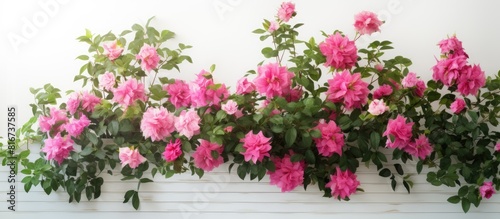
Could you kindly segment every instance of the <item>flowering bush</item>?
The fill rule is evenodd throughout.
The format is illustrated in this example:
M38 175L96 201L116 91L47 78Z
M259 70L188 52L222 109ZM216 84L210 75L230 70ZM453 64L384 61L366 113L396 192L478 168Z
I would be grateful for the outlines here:
M401 182L409 193L413 184L409 174L404 173L402 165L410 161L416 163L417 173L421 172L424 166L428 167L427 181L436 186L459 187L457 194L447 200L452 203L460 203L466 213L472 205L478 206L483 198L490 198L500 186L499 167L500 133L493 128L498 126L500 79L487 77L478 65L470 65L462 43L454 36L439 42L441 57L433 68L432 80L425 82L410 70L411 60L401 56L385 59L384 52L393 48L390 41L374 41L366 48L358 49L355 42L362 35L380 31L381 22L373 12L362 12L355 16L355 35L351 38L339 31L324 35L319 43L313 38L301 41L298 37L298 28L303 25L288 23L296 15L294 3L283 3L274 20L264 20L263 27L255 30L262 41L272 41L261 52L266 59L237 82L235 93L214 79L214 65L209 71L201 70L194 81L188 82L167 77L165 72L179 67L185 61L191 62L191 58L182 52L191 47L180 43L175 50L164 46L175 34L167 30L159 31L148 25L135 25L119 34L94 35L89 31L77 39L89 45L89 54L77 57L85 62L75 80L83 82L84 91L73 92L65 103L55 106L61 91L48 84L43 88L31 90L37 100L32 106L35 117L28 124L38 121L42 142L41 158L33 162L26 158L26 151L20 157L23 167L25 190L29 191L32 185L41 185L47 194L62 187L70 197L70 201L80 201L83 192L88 199L99 198L104 181L100 174L117 168L125 180L137 180L139 184L153 182L144 173L149 170L154 178L158 173L167 177L188 171L201 176L228 161L230 172L234 167L240 179L260 180L269 174L271 184L286 192L301 186L317 185L325 196L345 200L361 189L363 183L357 179L356 172L361 163L376 168L380 176L388 178L393 189ZM139 189L125 192L124 202L131 201L134 208L139 208ZM392 165L388 164L387 150L392 152Z

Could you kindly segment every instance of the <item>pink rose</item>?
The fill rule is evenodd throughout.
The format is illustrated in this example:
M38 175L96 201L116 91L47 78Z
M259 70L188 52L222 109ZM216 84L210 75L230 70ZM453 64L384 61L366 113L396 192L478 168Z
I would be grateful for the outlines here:
M380 72L383 71L384 67L381 63L378 63L374 66L376 70Z
M369 95L368 83L361 80L361 74L357 73L351 74L349 71L345 70L343 72L335 74L333 79L328 80L329 87L326 93L327 97L326 99L334 103L342 102L347 110L348 109L361 108L367 101L368 93Z
M145 102L147 99L145 92L144 85L145 84L139 83L136 79L132 78L128 80L119 85L115 90L114 88L113 95L114 93L113 101L117 102L125 107L131 106L132 105L138 100Z
M441 50L441 53L445 55L450 58L453 57L459 56L463 56L468 57L468 56L465 52L462 46L462 42L455 37L457 36L453 36L453 37L447 39L441 40L438 44Z
M295 6L293 3L289 2L283 2L281 5L280 9L278 11L278 19L284 21L284 22L288 22L290 19L290 18L294 16L295 12Z
M69 136L61 137L60 133L59 133L51 139L50 135L47 139L44 140L44 146L41 150L46 153L46 159L49 160L55 160L59 165L69 156L70 152L74 150L73 146L74 142L73 141Z
M322 118L314 129L321 131L321 138L314 138L315 143L317 148L320 155L327 157L329 157L336 153L341 156L343 151L343 148L345 144L344 139L344 135L341 130L334 121L329 121L327 124Z
M75 137L76 137L80 136L84 129L89 126L91 122L86 116L82 114L82 116L78 119L71 119L69 123L65 126L66 130L70 136Z
M189 107L191 103L191 99L189 85L183 81L181 80L175 80L174 84L170 84L164 85L163 90L165 90L169 95L169 100L176 108L185 107Z
M385 85L381 85L378 89L374 91L373 96L374 99L381 99L383 97L391 95L393 91L392 87L390 85L384 84Z
M105 73L99 77L99 86L102 90L103 89L110 91L112 90L116 82L115 75L111 72L107 72Z
M77 110L80 106L80 94L76 92L73 92L68 99L68 100L66 104L66 108L70 114L75 114Z
M273 33L275 31L280 27L279 23L275 21L271 21L269 27L268 26L268 31L269 33Z
M419 80L416 76L416 74L412 72L409 72L403 79L401 83L404 88L411 88L415 86Z
M93 112L95 108L95 106L101 103L101 99L98 97L86 91L85 91L81 93L81 105L82 109L86 112Z
M165 150L162 155L167 162L172 162L176 160L182 153L181 146L182 144L180 139L176 139L175 142L171 140L170 141L167 145L166 144Z
M377 116L380 115L389 110L389 107L385 105L384 101L383 100L375 99L370 103L369 107L368 112L373 115Z
M441 81L444 85L448 86L452 86L458 78L463 71L466 70L467 61L465 56L456 56L458 57L449 58L441 60L432 68L433 72L433 80L437 81Z
M266 138L261 131L259 133L255 134L251 131L244 135L246 136L239 141L243 143L243 147L246 151L241 154L245 156L244 157L245 161L249 162L251 159L255 165L259 160L261 163L265 156L266 157L270 157L269 151L271 150L271 146L270 142L271 138Z
M408 146L403 148L407 153L413 156L419 157L422 161L423 160L432 153L433 149L429 142L429 139L423 134L421 134L415 141L408 144Z
M232 100L228 100L226 103L222 104L221 109L227 113L228 115L232 115L236 113L238 109L238 106L236 102Z
M458 114L465 108L466 104L464 100L460 98L456 98L454 102L450 105L450 108L453 113Z
M387 136L387 140L386 144L388 148L397 148L402 149L406 147L410 142L412 137L412 129L414 122L412 122L406 123L406 119L402 116L398 115L396 119L390 119L388 123L386 131L383 134L383 136ZM391 139L391 138L395 140L391 140Z
M336 167L336 171L335 174L331 175L330 178L331 180L324 186L331 189L331 195L336 198L341 199L345 199L356 192L356 190L360 184L360 183L357 179L356 175L354 174L348 169L345 171L341 171L340 167Z
M229 96L229 92L224 84L217 84L219 85L214 84L211 73L203 70L197 75L197 79L189 85L192 105L195 107L201 107L205 106L214 105L219 106L220 102L226 100Z
M495 192L495 190L493 186L493 182L484 182L482 186L480 186L479 190L480 196L487 199L491 198L491 197Z
M329 36L325 41L320 43L319 48L322 54L326 57L326 61L324 65L327 66L332 67L336 69L350 69L354 66L357 61L357 49L355 45L354 41L349 40L347 36L343 36L339 33Z
M224 128L224 131L227 133L231 133L233 131L234 127L232 126L228 126Z
M155 48L147 44L144 44L140 50L139 54L136 55L136 59L141 61L141 67L144 71L149 72L153 69L155 69L157 66L160 60L160 58Z
M206 140L202 139L199 140L200 144L196 149L196 150L193 154L194 161L194 165L199 168L202 169L207 172L211 171L215 168L219 166L224 162L223 158L221 155L223 148L222 146L216 143L212 143ZM217 153L217 157L214 157L212 154L213 152Z
M56 133L58 133L64 130L65 125L68 121L68 118L66 112L62 110L60 110L54 107L53 106L50 110L49 116L40 116L38 119L40 130L43 132L49 132L53 131Z
M139 149L134 149L132 145L132 148L127 147L123 147L119 148L119 157L121 164L122 168L128 164L130 168L134 169L140 165L142 163L146 161L146 158L141 155L138 150Z
M500 142L497 142L494 148L496 152L500 152Z
M238 80L237 85L236 94L242 95L252 93L256 89L255 85L251 82L248 81L246 77L245 77Z
M262 95L266 96L268 98L272 98L276 96L281 96L286 89L290 89L294 75L293 73L289 72L287 68L281 66L277 63L269 63L271 64L263 65L258 67L258 76L254 79L254 83L258 92Z
M178 134L183 135L189 139L193 138L191 137L200 133L200 126L199 126L201 119L195 110L189 110L187 111L182 111L180 115L175 120L175 129L180 133Z
M283 94L283 95L288 102L294 102L299 101L303 94L303 91L301 87L296 87L290 90L285 90Z
M151 107L146 110L143 115L141 122L140 128L143 134L144 138L148 138L150 137L152 141L160 141L167 137L171 136L171 133L175 130L174 125L175 116L162 107L158 108L153 108Z
M275 172L267 171L270 176L270 184L275 185L280 188L281 188L281 192L288 192L294 190L298 186L303 184L304 178L304 170L306 165L304 161L294 162L291 161L291 155L286 154L283 158L275 157L271 158L271 159L275 165Z
M469 65L462 73L459 77L457 81L458 86L457 89L461 94L465 96L468 95L476 95L481 87L482 87L486 84L486 80L484 71L482 71L479 65L475 65L471 67Z
M117 41L116 40L105 44L103 44L104 51L103 54L107 56L109 60L113 61L114 60L118 58L122 53L124 49L121 46L117 45Z
M422 80L418 80L416 84L416 87L414 91L413 92L416 96L421 97L423 97L424 93L426 89L426 86L424 81Z
M355 21L354 26L357 32L361 34L362 35L366 34L370 35L374 32L380 31L379 27L384 23L378 19L376 14L372 12L367 11L363 11L355 15Z

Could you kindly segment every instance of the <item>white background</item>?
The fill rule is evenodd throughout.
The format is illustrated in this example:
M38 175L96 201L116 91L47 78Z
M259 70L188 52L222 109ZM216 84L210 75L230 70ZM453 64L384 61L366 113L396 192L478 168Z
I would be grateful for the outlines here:
M21 1L9 0L0 2L0 136L6 136L6 122L7 106L14 105L18 106L19 126L31 116L28 104L34 100L29 91L29 87L41 87L48 82L64 90L80 89L80 83L72 82L83 62L74 59L81 54L85 54L87 46L74 40L88 29L94 33L119 32L135 23L144 24L149 17L156 16L152 24L159 29L168 29L178 33L174 43L181 42L195 46L186 52L194 59L194 64L183 64L180 72L163 72L164 76L191 79L202 69L208 69L211 64L217 64L215 79L231 86L250 69L256 69L256 64L263 60L260 49L270 44L261 42L251 31L261 27L262 19L272 19L282 1L259 0L249 1L238 0L134 1L129 0L97 1L67 1L45 0ZM498 198L485 201L479 209L471 208L472 212L464 216L459 205L446 204L446 199L454 190L429 186L425 182L425 174L415 178L414 194L408 195L401 188L394 194L389 188L387 181L378 177L374 170L361 170L362 186L367 192L353 196L351 202L346 203L324 198L315 190L304 192L300 189L283 195L265 180L261 183L238 180L236 176L227 174L227 168L218 168L217 173L209 174L201 181L189 176L180 176L144 187L143 208L139 213L122 213L133 209L129 204L121 204L123 191L134 188L133 184L119 182L119 178L111 178L109 186L100 201L86 202L76 205L66 203L67 198L64 193L46 196L39 189L27 194L18 190L18 212L12 214L6 211L7 203L0 201L0 218L54 217L120 217L124 218L177 216L183 218L285 217L296 218L307 216L314 218L328 217L361 218L368 217L385 218L442 217L469 218L477 217L492 218L500 212ZM500 68L499 56L500 46L500 4L495 1L423 1L409 0L317 1L295 0L298 16L290 21L306 23L300 30L302 40L315 36L317 43L323 40L320 30L330 33L337 29L341 30L350 37L354 37L353 15L365 9L378 13L380 18L386 21L381 32L373 35L369 40L392 40L396 49L390 55L400 54L413 60L412 70L425 79L431 79L431 69L439 52L437 42L449 35L457 34L470 58L470 62L480 64L487 75L494 75ZM4 194L7 188L5 167L0 167L0 192ZM358 41L358 48L366 46L367 38ZM222 183L217 181L217 177L224 179ZM5 195L0 195L0 200L4 200Z

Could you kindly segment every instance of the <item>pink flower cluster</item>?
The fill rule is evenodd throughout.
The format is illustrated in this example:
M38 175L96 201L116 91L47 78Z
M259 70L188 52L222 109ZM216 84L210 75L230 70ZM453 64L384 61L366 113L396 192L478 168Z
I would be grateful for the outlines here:
M356 175L349 170L343 171L338 167L337 166L335 174L331 175L330 178L331 180L324 186L331 189L331 195L336 198L340 199L344 199L348 198L351 194L355 193L360 183L357 179Z
M144 84L141 83L134 78L127 80L120 84L117 88L113 90L113 96L114 94L113 101L114 101L120 104L126 108L132 105L137 101L139 100L143 101L143 102L147 100L147 96L146 96Z
M383 24L383 22L379 20L376 14L372 12L367 11L363 11L355 15L355 21L354 26L357 32L362 35L366 34L370 35L374 32L380 31L379 27Z
M178 117L176 117L166 109L162 107L158 108L148 108L144 114L141 123L140 127L144 137L147 138L151 138L152 141L162 141L167 137L171 136L172 132L177 131L181 135L185 136L189 139L191 139L193 135L199 134L199 124L201 119L198 115L195 110L182 111Z
M180 139L175 139L177 140L173 141L172 140L166 145L165 150L162 155L163 155L163 158L168 162L172 162L176 160L181 154L182 156L182 150L181 148L182 144Z
M344 135L341 130L334 121L329 121L327 124L324 120L320 120L318 125L314 128L321 132L321 138L314 138L319 154L326 157L330 157L335 153L341 156L342 154L342 149L344 146Z
M51 108L50 109L49 116L40 116L38 119L40 130L43 132L50 132L52 131L58 133L65 129L65 124L69 121L66 112L53 107Z
M271 138L266 138L261 131L259 133L255 134L251 131L244 135L246 136L239 141L243 143L243 147L246 151L241 154L245 156L244 157L245 161L250 161L251 159L255 165L259 160L261 163L265 156L266 157L270 157L269 151L271 150L271 146L270 142Z
M226 100L229 96L229 92L225 84L215 84L212 78L211 73L203 70L197 75L197 79L194 82L190 84L190 88L191 104L196 107L210 106L211 105L219 106L222 101Z
M212 170L217 167L224 162L223 158L221 155L223 149L222 145L216 144L218 143L213 143L203 139L199 139L200 145L195 149L197 150L193 153L194 163L195 166L202 169L207 172ZM213 156L211 152L215 151L217 155L216 157Z
M277 63L268 63L270 64L259 66L258 69L258 74L254 81L256 89L261 95L265 96L269 99L273 98L277 96L283 96L284 92L291 89L292 81L294 74L288 71L286 67L281 66Z
M140 61L141 67L144 71L149 72L157 67L160 60L160 57L154 47L147 44L146 44L141 47L140 52L136 55L136 59Z
M109 60L113 61L114 60L118 58L122 53L124 49L124 48L118 45L116 40L111 42L103 44L104 53L103 54L107 56Z
M481 69L479 65L474 65L472 66L467 63L468 56L463 49L460 41L455 36L442 41L439 44L442 54L444 58L438 61L436 65L433 68L433 79L442 83L447 86L457 85L457 90L463 95L476 95L479 89L484 86L486 82L485 73Z
M326 93L327 97L327 100L336 103L342 102L347 110L348 109L361 108L367 101L368 93L369 95L368 83L362 81L360 73L356 73L352 74L349 71L345 70L342 72L336 73L333 79L329 79L328 82L329 87Z
M44 142L44 146L41 150L46 153L46 159L49 160L55 160L59 165L69 156L70 152L74 150L73 146L74 142L69 136L61 137L60 132L53 137L53 138L49 136Z
M329 36L324 42L319 43L319 48L322 54L326 57L326 61L324 65L327 66L332 67L336 69L350 69L354 66L357 61L357 48L355 45L354 41L349 40L346 36L343 36L339 33Z
M95 106L101 103L101 99L98 97L85 91L83 92L74 92L69 98L67 102L67 109L71 114L75 114L79 108L85 112L93 112L95 108Z
M291 162L291 155L286 154L283 158L273 157L272 160L275 165L275 172L267 171L270 176L270 184L275 185L280 188L281 188L281 192L286 192L291 191L298 186L303 184L304 177L305 161L295 162Z
M69 136L76 137L80 136L84 129L89 126L91 122L85 115L81 115L79 119L72 118L66 126L66 130Z
M131 148L129 147L123 147L119 148L119 157L121 164L122 167L126 167L124 166L129 165L129 167L133 169L137 167L142 163L146 162L146 158L142 156L139 152L137 148L135 150L133 146Z
M387 137L387 141L386 144L388 148L397 148L403 150L411 155L424 159L432 153L433 149L430 143L428 138L422 134L416 139L412 139L412 130L414 122L407 123L405 118L399 114L396 119L390 119L388 123L387 128L383 135Z
M423 97L426 86L424 81L418 78L417 77L415 73L411 72L409 72L403 79L401 83L404 89L405 88L413 89L413 93L417 96L419 97Z

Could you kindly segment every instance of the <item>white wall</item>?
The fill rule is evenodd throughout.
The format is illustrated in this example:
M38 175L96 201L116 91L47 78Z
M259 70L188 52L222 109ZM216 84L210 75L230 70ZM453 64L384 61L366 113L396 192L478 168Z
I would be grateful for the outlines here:
M43 0L21 1L9 0L0 2L0 136L6 136L6 122L7 106L14 105L18 106L20 125L31 116L28 105L33 99L28 91L29 87L40 87L49 82L63 90L78 89L80 84L71 83L81 64L75 57L86 52L86 47L74 40L88 28L95 33L105 33L110 30L120 31L136 23L144 24L149 17L157 16L153 23L156 27L169 29L177 33L176 42L183 42L195 46L188 53L196 63L181 65L182 73L168 72L166 76L190 79L202 69L217 63L216 80L232 85L248 70L256 68L256 64L264 59L259 52L265 45L251 31L259 27L263 18L272 19L281 1L259 0L250 1L236 0L220 0L162 1L158 0L69 1ZM475 217L492 218L499 213L500 198L496 198L483 202L479 209L472 208L470 213L464 216L459 205L446 204L446 199L454 190L432 187L425 182L425 175L415 177L416 185L413 194L407 195L401 187L395 193L390 190L388 182L377 176L374 170L361 170L360 176L365 193L354 195L349 203L322 198L319 192L314 190L305 192L299 189L288 194L280 194L278 189L268 185L268 178L261 182L242 182L234 175L227 174L227 168L221 167L201 180L184 175L142 187L142 211L134 212L129 204L121 204L123 192L135 185L120 182L118 178L111 178L100 200L78 204L66 204L67 197L63 194L47 196L38 188L27 194L18 190L18 213L6 212L7 203L0 201L0 218L25 218L37 216L44 217L101 218L118 216L122 218L179 216L185 218L234 218L261 217L296 218L312 215L316 218L338 217L351 218L375 217L380 218L405 218L439 217L471 218ZM426 79L431 77L431 68L439 51L436 43L448 35L457 34L473 63L479 63L489 76L500 70L499 54L500 48L500 15L497 11L500 3L493 1L423 1L409 0L317 1L295 0L298 16L291 22L305 22L305 26L301 27L301 38L306 39L312 36L321 42L320 30L331 32L338 28L351 37L355 34L352 28L354 14L365 9L379 13L386 22L382 28L382 33L374 35L371 39L387 39L393 41L396 49L392 54L400 54L413 60L413 71ZM7 189L7 168L0 167L0 194L5 194ZM12 43L12 37L21 37L26 40L19 44ZM1 201L7 195L0 195ZM48 11L45 6L51 3Z

